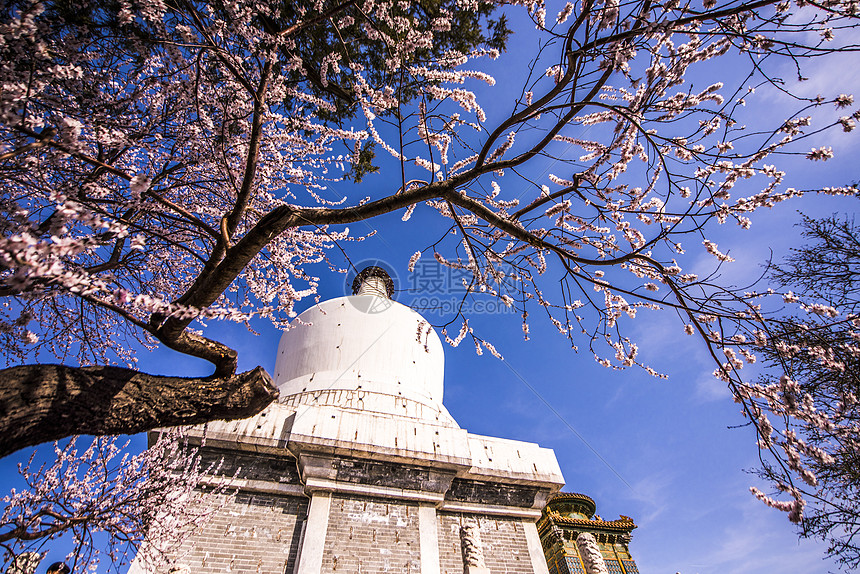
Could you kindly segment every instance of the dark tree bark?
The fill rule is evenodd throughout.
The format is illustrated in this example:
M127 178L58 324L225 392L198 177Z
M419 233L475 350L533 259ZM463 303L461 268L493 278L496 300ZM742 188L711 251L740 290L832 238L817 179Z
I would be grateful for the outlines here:
M228 420L245 418L258 412L277 398L278 392L270 377L261 366L247 372L224 377L188 378L151 375L128 369L110 366L76 368L59 365L26 365L0 370L0 457L25 447L78 434L100 435L137 433L159 427L197 424L218 419Z

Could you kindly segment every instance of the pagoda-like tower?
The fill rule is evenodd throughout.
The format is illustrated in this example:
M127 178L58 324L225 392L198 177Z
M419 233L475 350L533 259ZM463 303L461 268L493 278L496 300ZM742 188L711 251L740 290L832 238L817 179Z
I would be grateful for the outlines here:
M554 453L535 444L472 434L459 426L442 404L444 361L442 343L429 323L408 307L391 300L392 284L381 269L371 268L358 275L353 295L322 302L302 313L280 340L274 378L281 392L280 400L249 420L208 423L202 452L205 461L223 461L219 471L239 492L206 525L196 530L175 558L175 570L201 574L231 572L262 574L376 573L385 572L432 574L549 573L536 523L548 498L558 491L564 482Z
M538 528L546 557L550 574L591 574L595 572L607 572L611 574L638 574L638 569L629 551L632 530L637 528L632 519L623 515L617 520L607 521L595 515L596 507L594 500L584 494L570 493L557 493L550 498L538 523ZM600 570L599 561L605 565L605 570Z

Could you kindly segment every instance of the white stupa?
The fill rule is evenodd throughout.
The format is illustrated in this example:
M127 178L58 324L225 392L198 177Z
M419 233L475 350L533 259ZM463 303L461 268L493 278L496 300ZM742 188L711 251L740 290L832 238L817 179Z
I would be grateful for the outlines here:
M274 377L282 398L251 419L206 424L204 459L222 462L220 473L234 476L229 483L240 491L205 528L193 535L176 557L176 564L200 574L230 571L266 574L308 574L351 572L457 573L478 574L501 572L548 574L547 564L535 524L548 497L557 492L564 482L554 453L535 444L472 434L458 426L443 405L444 352L441 342L430 324L410 308L391 300L392 283L384 271L373 267L358 274L352 295L321 302L302 313L280 339Z
M361 409L367 412L409 416L455 426L454 421L443 406L444 354L441 341L432 326L420 315L411 309L389 298L390 280L384 270L377 267L368 267L356 278L355 295L328 300L313 306L298 317L291 328L282 335L278 349L274 378L282 397L295 397L291 402L305 401L318 402L321 395L333 393L342 398L347 397L361 401Z

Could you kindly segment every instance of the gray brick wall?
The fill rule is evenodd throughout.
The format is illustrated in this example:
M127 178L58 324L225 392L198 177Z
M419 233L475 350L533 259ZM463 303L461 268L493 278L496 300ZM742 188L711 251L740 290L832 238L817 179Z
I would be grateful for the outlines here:
M372 574L388 572L403 574L420 574L420 546L417 504L371 498L346 496L334 494L332 498L322 568L323 573L352 573Z
M494 517L440 512L438 516L438 532L440 551L440 562L441 574L462 574L464 566L461 547L460 528L465 520L477 520L480 527L480 532L486 566L492 573L533 574L533 570L522 523L517 519L498 518Z
M302 497L291 497L253 493L238 493L233 501L228 503L204 525L197 529L181 550L176 563L188 565L195 574L210 574L229 572L237 574L283 574L292 570L298 552L301 527L307 513L308 500Z
M464 569L460 534L461 518L461 514L453 514L437 512L438 536L440 559L440 566L441 574L462 574Z

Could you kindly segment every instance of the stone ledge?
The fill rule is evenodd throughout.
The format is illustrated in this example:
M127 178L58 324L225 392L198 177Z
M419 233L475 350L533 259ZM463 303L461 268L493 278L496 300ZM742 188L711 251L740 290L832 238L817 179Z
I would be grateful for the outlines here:
M408 490L381 486L347 483L325 479L315 478L308 478L305 487L305 493L310 494L320 492L326 492L359 495L387 499L409 500L419 502L425 502L438 504L443 501L443 494Z
M541 515L541 510L515 507L487 505L448 501L443 501L441 505L437 506L437 509L444 512L460 512L466 514L484 515L493 516L501 516L532 519L536 521Z
M206 476L201 479L201 484L205 486L214 487L226 486L228 491L235 489L245 492L251 492L290 496L306 497L305 491L302 485L277 483L263 480L243 479L232 479L228 477L216 476Z

